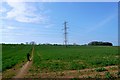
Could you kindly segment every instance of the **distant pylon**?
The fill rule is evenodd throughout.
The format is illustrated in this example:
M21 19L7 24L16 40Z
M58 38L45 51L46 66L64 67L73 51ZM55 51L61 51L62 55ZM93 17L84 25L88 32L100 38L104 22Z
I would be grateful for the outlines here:
M65 20L64 25L64 41L66 48L67 46L68 41L67 38L67 33L68 35L67 30L67 22Z

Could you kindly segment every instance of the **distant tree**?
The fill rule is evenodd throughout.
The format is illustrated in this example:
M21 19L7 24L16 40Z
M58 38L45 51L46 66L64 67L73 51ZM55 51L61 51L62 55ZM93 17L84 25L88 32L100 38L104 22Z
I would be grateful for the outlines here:
M24 43L21 43L21 45L24 45Z
M4 43L0 43L1 44L6 44Z
M44 45L51 45L53 44L47 43Z
M58 46L58 44L53 44L54 46Z
M95 46L113 46L113 44L109 42L103 42L93 41L89 43L88 44L88 45Z
M35 45L36 44L33 40L32 42L31 40L30 45Z
M40 42L38 45L42 45Z
M72 44L75 46L78 44L74 43Z
M82 45L85 46L87 46L87 44Z
M26 45L28 45L28 42L26 42Z

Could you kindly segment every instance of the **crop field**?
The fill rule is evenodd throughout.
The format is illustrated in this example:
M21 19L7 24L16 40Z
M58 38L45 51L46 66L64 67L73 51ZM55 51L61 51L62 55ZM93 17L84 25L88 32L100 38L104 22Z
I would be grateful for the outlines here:
M66 48L64 47L66 46L35 46L34 56L33 61L33 65L30 70L31 73L35 73L31 75L35 76L34 75L34 74L37 75L40 73L50 73L49 78L51 75L50 71L51 72L55 72L57 73L53 74L56 75L59 73L56 72L72 71L74 70L78 70L89 69L96 68L95 71L101 71L101 72L106 70L102 67L108 66L111 66L118 65L118 47L113 47L91 46L70 46ZM101 67L100 70L99 69L98 67ZM44 77L48 76L49 75L45 75L46 76ZM41 74L43 77L44 75ZM60 74L60 75L64 75L62 74ZM74 75L73 73L72 75Z
M118 48L116 47L100 47L84 46L70 46L67 48L66 48L63 46L37 46L35 47L34 58L34 66L36 67L40 67L41 71L47 70L50 71L67 70L76 70L88 68L92 68L97 67L104 66L117 65L118 63Z
M13 45L9 44L11 45L2 45L2 71L4 71L11 68L17 64L21 63L22 61L26 60L26 55L29 51L30 53L30 51L32 47L31 46L19 45L15 45L11 44Z
M70 74L69 70L70 71L76 71L88 69L93 69L97 72L107 71L107 69L103 67L113 66L117 66L118 64L118 55L119 57L118 51L118 47L99 46L69 46L66 48L65 46L61 46L43 45L35 45L34 48L32 63L28 72L25 76L28 77L32 77L34 78L39 76L40 77L42 76L49 77L52 75L57 76L58 72L64 72L64 73L60 73L60 77L63 76L67 75L65 74L63 74L68 72L69 73L68 77ZM24 62L22 61L27 62L26 55L26 53L31 52L33 46L29 45L3 45L2 48L3 52L2 53L2 70L6 72L6 70L11 69L16 65L21 63ZM78 73L73 73L70 75L78 75ZM106 75L110 75L110 73L106 73ZM55 74L53 73L50 72L55 72ZM83 74L82 72L79 73ZM8 71L7 74L9 74ZM48 74L43 74L46 73Z

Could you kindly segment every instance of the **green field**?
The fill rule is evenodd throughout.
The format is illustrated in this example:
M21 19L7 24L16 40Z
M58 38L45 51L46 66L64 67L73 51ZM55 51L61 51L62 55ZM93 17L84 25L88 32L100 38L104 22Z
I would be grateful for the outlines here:
M33 62L31 68L30 66L29 74L26 76L32 76L30 75L36 73L36 74L40 73L44 73L64 71L68 70L68 71L72 70L76 70L89 69L96 68L95 71L99 72L104 71L108 71L103 67L107 66L113 66L113 65L117 66L118 64L118 47L100 46L69 46L66 48L65 46L61 46L43 45L35 45L34 47L33 58ZM5 44L3 45L2 46L2 71L5 71L4 76L9 76L10 73L16 69L17 71L17 68L15 68L13 69L12 68L16 65L19 64L23 63L24 62L22 61L27 62L26 55L26 53L31 52L33 46L31 45L11 45ZM14 73L11 74L14 74L9 77L11 77L16 74L16 70ZM11 70L7 72L8 69L12 69L12 70ZM103 68L99 68L97 67L101 67Z
M28 51L29 53L32 48L32 46L22 45L8 44L9 45L4 44L3 46L2 44L2 71L4 71L11 68L17 64L21 63L22 61L26 60L26 53L27 55Z
M118 63L118 47L109 47L95 46L97 47L93 46L70 46L66 48L63 46L35 46L34 57L33 66L39 70L44 72L45 71L53 71L70 70L78 70L88 68L92 68L106 66L117 65Z

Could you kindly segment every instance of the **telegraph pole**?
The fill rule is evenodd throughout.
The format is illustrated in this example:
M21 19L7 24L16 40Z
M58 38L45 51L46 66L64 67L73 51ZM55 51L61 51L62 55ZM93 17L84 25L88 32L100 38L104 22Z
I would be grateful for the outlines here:
M67 22L65 20L64 25L64 41L66 48L67 46L67 40L68 42L67 37L67 33L68 35L67 30Z

